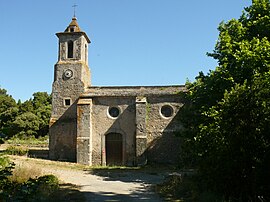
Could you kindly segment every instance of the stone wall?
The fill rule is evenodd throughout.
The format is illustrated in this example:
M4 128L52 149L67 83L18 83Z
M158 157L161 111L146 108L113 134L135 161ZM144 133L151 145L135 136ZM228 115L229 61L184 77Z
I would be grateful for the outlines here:
M135 155L135 147L134 142L136 129L135 128L135 101L133 97L124 97L126 98L118 97L93 97L92 114L92 121L93 119L92 132L93 136L92 141L93 146L92 149L92 159L94 165L106 164L105 138L107 134L114 133L120 133L123 137L123 164L133 164L134 159ZM115 118L111 117L108 113L108 109L112 106L117 107L120 111L119 117Z
M177 119L179 110L182 106L182 100L178 93L184 90L183 86L170 86L166 87L127 87L123 88L113 87L90 87L87 92L80 97L80 100L88 99L92 99L91 112L91 132L92 136L91 153L92 165L106 165L106 158L105 143L106 135L112 133L118 133L123 135L123 164L128 165L143 164L148 162L163 163L176 163L180 154L180 139L174 135L181 130L181 125ZM115 118L111 117L108 113L109 107L116 107L121 110L119 117ZM162 116L161 110L163 106L169 106L173 113L168 117Z
M49 134L49 158L53 160L67 161L76 162L76 147L77 141L76 143L77 125L77 116L76 110L77 106L77 102L75 101L72 106L69 107L63 114L60 118L56 120L52 118L51 119Z
M183 105L180 95L169 95L165 96L150 97L148 98L147 133L147 156L149 162L162 163L169 163L173 164L177 162L180 155L180 139L175 135L180 131L182 126L178 119L179 111ZM169 106L173 109L173 113L171 117L166 117L162 115L161 110L163 106Z
M182 129L178 119L178 114L183 104L178 92L183 90L182 86L168 87L130 87L126 88L108 87L106 89L99 87L90 88L69 108L64 113L50 128L50 146L50 157L53 159L75 161L82 164L91 165L106 165L106 138L108 134L116 133L121 134L122 140L122 165L140 165L148 162L159 163L176 163L180 154L180 140L174 135ZM111 116L108 110L113 107L117 108L120 114L115 117Z

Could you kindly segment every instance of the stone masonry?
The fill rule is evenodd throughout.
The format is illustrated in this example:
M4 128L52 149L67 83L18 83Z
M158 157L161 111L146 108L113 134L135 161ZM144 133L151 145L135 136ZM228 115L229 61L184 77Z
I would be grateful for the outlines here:
M49 153L50 158L54 160L70 161L88 165L138 165L145 164L149 162L158 163L176 163L181 154L180 151L180 141L175 135L181 128L178 118L183 101L179 95L179 93L186 90L184 86L149 86L119 87L101 87L91 86L90 79L90 70L88 66L88 46L91 41L86 34L79 28L76 17L71 22L64 32L56 34L59 39L59 56L54 71L54 79L52 91L52 114L50 122L50 130Z

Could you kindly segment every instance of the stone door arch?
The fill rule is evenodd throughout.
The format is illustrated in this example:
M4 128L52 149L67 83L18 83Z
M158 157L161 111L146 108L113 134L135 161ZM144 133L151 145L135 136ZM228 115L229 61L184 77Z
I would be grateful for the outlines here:
M106 135L105 140L106 161L106 165L122 165L123 159L123 139L122 134L118 133L110 133Z

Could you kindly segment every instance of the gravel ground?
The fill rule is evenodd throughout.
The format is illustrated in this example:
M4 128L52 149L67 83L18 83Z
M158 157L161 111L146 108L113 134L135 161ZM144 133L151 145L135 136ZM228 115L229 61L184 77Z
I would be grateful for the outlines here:
M17 165L26 166L33 166L37 167L41 169L43 174L53 174L57 176L62 182L74 184L80 187L80 191L84 193L87 201L126 201L130 202L135 201L164 201L154 192L155 184L161 183L164 179L164 175L156 173L153 173L136 170L94 170L88 171L76 169L76 164L48 161L50 160L33 159L25 157L14 157L13 155L13 159Z

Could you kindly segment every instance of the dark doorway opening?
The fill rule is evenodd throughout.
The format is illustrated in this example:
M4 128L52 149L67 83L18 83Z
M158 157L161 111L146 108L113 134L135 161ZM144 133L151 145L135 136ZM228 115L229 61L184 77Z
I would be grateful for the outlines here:
M123 144L122 135L118 133L110 133L106 135L105 143L106 145L106 165L122 165L123 149Z

